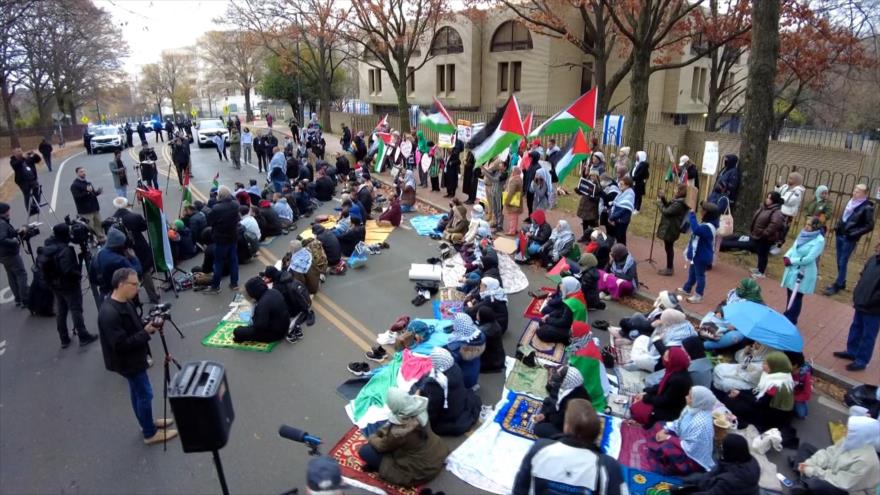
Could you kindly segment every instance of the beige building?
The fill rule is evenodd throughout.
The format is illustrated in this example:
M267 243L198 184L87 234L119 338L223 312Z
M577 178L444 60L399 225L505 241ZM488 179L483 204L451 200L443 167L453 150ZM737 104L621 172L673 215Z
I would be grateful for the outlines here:
M523 110L534 110L536 114L545 116L556 112L593 86L592 74L589 68L578 67L583 63L589 65L590 57L566 41L531 32L521 23L512 11L496 10L479 22L460 14L442 23L433 39L422 48L421 54L434 56L407 81L408 99L411 104L429 107L435 95L449 109L490 110L504 103L510 94L515 94ZM651 77L649 116L654 120L695 127L702 125L708 99L709 58L703 58L685 68L657 72ZM358 66L360 99L372 105L374 113L396 110L396 96L386 72L361 61ZM630 90L627 77L615 90L611 107L620 104L614 113L625 113ZM612 58L608 67L610 75L621 64L622 60ZM677 56L681 59L692 56L689 45ZM571 16L575 23L580 17ZM744 75L745 65L739 74Z

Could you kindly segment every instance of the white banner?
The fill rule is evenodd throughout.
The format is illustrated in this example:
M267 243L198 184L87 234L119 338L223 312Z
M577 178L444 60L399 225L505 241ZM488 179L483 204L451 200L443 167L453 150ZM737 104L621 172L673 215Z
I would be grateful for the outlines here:
M719 141L706 141L705 144L702 160L702 173L708 175L715 175L717 169L719 158Z

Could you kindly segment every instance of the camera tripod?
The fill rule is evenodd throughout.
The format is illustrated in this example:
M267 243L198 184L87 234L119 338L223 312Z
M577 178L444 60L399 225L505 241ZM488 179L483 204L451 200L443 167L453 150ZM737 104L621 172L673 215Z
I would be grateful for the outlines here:
M170 364L173 363L180 371L182 368L181 364L170 354L164 332L164 326L165 322L169 322L182 339L186 337L172 318L169 311L170 307L169 302L161 305L154 307L151 313L154 318L160 318L162 323L159 326L158 331L164 352L163 365L164 377L163 382L163 418L167 418L168 400L168 389L170 385ZM167 451L167 436L163 441L163 451Z

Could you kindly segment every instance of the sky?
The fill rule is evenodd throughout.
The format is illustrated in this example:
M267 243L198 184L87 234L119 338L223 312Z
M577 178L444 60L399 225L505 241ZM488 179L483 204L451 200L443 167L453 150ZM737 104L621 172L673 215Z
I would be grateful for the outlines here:
M163 50L193 45L198 37L204 33L219 27L212 22L212 18L221 16L225 13L228 0L93 0L95 5L109 12L128 43L130 55L124 61L124 69L131 74L138 74L142 65L158 61Z

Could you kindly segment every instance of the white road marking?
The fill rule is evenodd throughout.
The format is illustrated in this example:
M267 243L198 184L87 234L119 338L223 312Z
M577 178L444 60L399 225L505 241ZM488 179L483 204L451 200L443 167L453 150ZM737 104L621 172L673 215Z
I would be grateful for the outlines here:
M57 211L56 205L57 203L57 196L59 188L59 185L62 179L62 174L65 164L73 158L85 153L85 150L84 150L69 157L63 161L57 169L55 176L55 181L53 187L53 191L51 201L51 208L53 211Z
M4 287L0 292L0 304L6 304L12 302L14 298L10 287Z
M6 340L2 340L4 341L0 341L0 356L2 356L6 351Z

